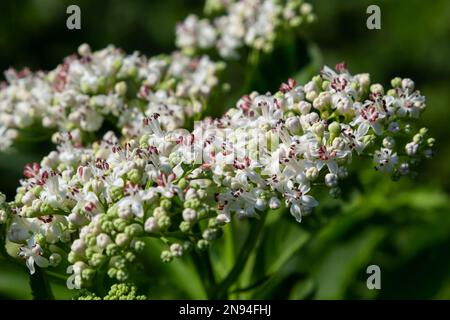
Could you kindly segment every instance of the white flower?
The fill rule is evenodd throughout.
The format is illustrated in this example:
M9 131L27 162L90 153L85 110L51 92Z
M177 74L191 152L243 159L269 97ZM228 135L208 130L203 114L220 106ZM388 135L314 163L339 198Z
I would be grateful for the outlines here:
M377 110L376 104L370 101L361 106L358 110L358 115L355 120L351 122L352 127L353 126L359 125L358 130L360 135L364 135L368 132L369 128L372 128L376 135L382 135L382 127L379 120L384 119L385 115Z
M34 264L42 268L45 268L49 266L49 260L43 257L43 251L39 244L35 243L34 237L28 241L26 245L20 247L19 250L18 256L26 260L26 264L31 274L35 274L35 268Z
M65 193L64 185L60 177L56 174L50 174L48 178L43 186L43 190L40 195L40 199L44 202L55 208L61 207L62 201L65 197L66 191Z
M374 156L374 160L377 164L376 169L382 172L392 172L394 168L398 161L398 159L397 154L390 149L384 148L380 150L375 151Z
M292 188L288 191L284 193L285 199L286 197L286 202L290 204L290 212L299 223L302 219L302 212L309 212L312 208L317 206L319 204L312 196L305 194L309 192L310 188L303 184L300 188Z

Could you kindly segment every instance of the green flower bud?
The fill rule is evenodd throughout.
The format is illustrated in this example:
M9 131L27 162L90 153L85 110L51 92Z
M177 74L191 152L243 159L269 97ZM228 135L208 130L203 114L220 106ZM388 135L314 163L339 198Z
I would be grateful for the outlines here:
M54 210L53 209L48 203L44 202L43 202L40 208L40 209L43 214L49 214L53 213Z
M114 267L110 267L107 272L108 276L111 278L115 278L118 270L116 270L118 269Z
M17 193L15 197L15 203L21 204L22 201L21 201L24 195L24 193Z
M161 218L162 217L167 215L167 212L161 207L156 207L153 211L153 216L157 219Z
M173 258L171 252L167 250L165 250L161 252L161 256L160 256L162 261L166 263L170 262Z
M145 148L149 146L148 144L148 140L149 138L148 134L145 134L140 138L139 143L140 147L141 147Z
M119 269L116 274L116 279L120 281L125 281L127 280L129 276L127 272L125 270Z
M100 253L94 253L89 260L89 264L95 267L97 267L101 265L105 262L106 258L105 256Z
M135 252L142 252L145 247L145 242L140 240L136 240L135 242L134 240L131 246L134 251L135 249Z
M204 208L199 208L201 209L197 209L197 215L198 219L202 219L206 217L208 214L208 210Z
M125 229L127 225L127 222L125 220L118 218L113 221L113 224L115 228L118 232L124 232Z
M25 207L21 210L23 210L25 217L30 218L31 218L37 215L37 212L31 207Z
M341 132L341 128L339 123L337 122L332 122L328 127L328 129L330 133L330 141L333 141L335 137L339 136Z
M375 136L373 135L367 135L363 137L363 142L366 147L372 144L375 140Z
M179 227L180 231L185 232L186 232L186 233L190 231L191 227L190 223L186 221L184 221L180 223Z
M429 131L428 128L423 127L423 128L420 129L419 133L423 136L427 135L428 131Z
M322 90L327 90L327 89L330 85L330 81L326 80L323 81L321 86Z
M114 230L114 226L113 222L109 221L106 221L101 224L101 228L104 232L109 233L113 232Z
M94 256L93 255L97 253L97 249L93 247L89 247L85 249L85 254L88 259L90 259Z
M44 246L46 241L45 236L39 233L37 234L35 234L34 238L37 244L39 244L41 247Z
M44 189L40 186L35 186L32 190L34 196L37 198L39 197L41 192Z
M394 89L390 89L387 91L387 95L390 96L396 96L396 90Z
M127 246L129 243L130 239L128 235L124 233L120 233L116 235L115 242L118 246L123 247Z
M312 80L313 81L320 87L322 84L322 77L319 75L317 75L313 77Z
M96 244L96 238L94 236L90 235L86 237L86 245L89 247L94 247Z
M68 258L67 259L70 264L73 264L78 261L82 260L82 258L76 254L77 253L71 251L68 255Z
M201 203L199 199L193 198L195 199L191 199L185 202L184 207L187 208L198 209L200 207Z
M213 229L205 229L202 234L203 239L207 240L211 240L215 239L215 233Z
M135 261L136 257L136 255L135 254L131 252L127 252L125 255L125 258L128 262L133 263Z
M202 251L207 249L209 245L209 241L204 239L202 239L197 242L197 248Z
M372 84L370 87L370 91L373 93L377 93L384 94L384 89L382 85L380 84Z
M168 229L170 226L171 225L171 221L170 217L166 216L163 216L158 219L158 226L162 229Z
M118 210L117 206L113 206L109 208L108 207L107 213L106 213L109 218L117 218L118 216Z
M208 228L216 228L218 225L216 218L212 218L208 220Z
M430 138L427 140L427 144L429 147L433 147L435 143L435 139L434 138Z
M419 134L415 134L413 138L413 142L414 142L418 144L421 142L422 138L423 137Z
M124 228L126 229L124 230L127 235L132 238L132 237L136 237L141 235L144 231L142 226L136 223L135 223Z
M160 202L160 206L165 210L170 210L172 204L170 200L166 199L162 199Z
M122 81L116 84L114 88L116 93L120 96L125 96L125 95L127 91L127 86L126 82Z
M391 86L394 88L400 87L402 82L402 79L399 77L397 77L391 80Z
M116 201L123 197L123 187L117 186L113 186L111 189L110 193L111 197L114 201Z
M91 268L87 268L82 271L81 276L83 280L90 281L94 278L95 274L95 270Z
M114 256L118 254L120 250L118 246L116 244L112 243L106 247L106 254L111 257L112 256Z
M306 98L307 100L311 102L317 97L317 92L313 91L309 91L308 93L307 91Z
M124 269L126 266L127 262L124 257L115 257L113 262L112 265L118 269Z
M184 178L181 178L178 183L178 187L183 190L189 186L189 182Z
M52 253L49 258L49 262L50 266L54 267L58 265L62 260L62 259L61 255L57 253Z
M131 169L127 174L127 178L132 182L135 184L139 184L141 181L143 176L142 175L138 169Z

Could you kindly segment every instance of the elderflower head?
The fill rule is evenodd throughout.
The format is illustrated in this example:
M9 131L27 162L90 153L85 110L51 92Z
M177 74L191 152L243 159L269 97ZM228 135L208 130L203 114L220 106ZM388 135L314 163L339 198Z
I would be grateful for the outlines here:
M161 123L167 131L183 127L190 117L202 111L202 101L209 96L218 83L218 74L223 66L210 60L207 56L189 57L179 52L175 52L171 55L148 58L137 53L127 55L121 50L112 46L93 52L86 43L79 47L79 54L67 57L64 62L51 71L32 73L28 68L21 71L9 70L5 73L7 82L0 88L0 150L4 150L11 146L21 129L32 127L35 123L51 130L70 131L76 129L85 132L94 132L99 130L106 118L121 129L124 135L133 136L141 134L138 130L144 117L156 113L161 114Z
M204 250L222 234L221 228L235 218L257 217L269 209L276 210L284 204L298 223L319 204L314 195L318 184L324 184L333 198L340 195L339 181L347 176L349 163L363 155L373 155L376 169L394 176L410 174L420 159L431 155L434 141L424 127L415 133L409 121L413 114L399 111L406 98L404 91L414 100L419 96L410 81L386 95L380 86L371 89L367 76L351 75L343 65L338 65L335 71L326 66L321 73L303 86L290 79L274 95L253 93L240 99L235 107L218 119L207 118L197 123L193 130L166 130L158 113L151 114L136 125L137 136L119 138L109 131L100 142L84 146L76 132L56 136L57 148L39 163L27 165L15 201L8 205L13 216L8 225L8 239L22 246L19 255L24 258L32 273L35 267L53 267L56 253L66 252L68 264L68 288L90 287L101 267L115 281L126 282L132 273L143 269L139 254L145 246L145 237L160 238L167 247L161 252L161 261L168 262L193 250ZM313 103L318 96L326 97L325 103ZM398 132L391 131L392 123L398 124ZM341 107L342 100L348 105ZM404 153L403 149L415 151Z
M265 51L271 51L275 40L281 33L289 31L304 23L308 23L314 20L314 16L311 5L300 0L252 0L236 1L226 1L214 6L217 11L224 13L211 19L200 19L194 15L190 15L176 27L176 45L188 53L215 48L220 56L226 59L238 57L240 48L247 47Z

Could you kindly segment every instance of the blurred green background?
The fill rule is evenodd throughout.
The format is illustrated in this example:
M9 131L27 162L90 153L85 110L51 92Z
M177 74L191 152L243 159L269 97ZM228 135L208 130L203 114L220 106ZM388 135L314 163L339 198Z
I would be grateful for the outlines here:
M392 181L367 169L359 178L352 175L347 179L342 200L333 200L323 195L321 208L299 225L287 214L268 223L259 255L251 257L254 267L247 278L265 277L256 266L264 266L276 275L264 283L256 293L244 294L240 297L292 299L308 298L353 299L378 298L382 299L407 298L450 299L450 143L449 136L450 82L450 0L427 1L417 0L378 1L368 0L312 0L319 21L302 31L304 38L297 43L298 61L280 59L276 52L257 70L261 80L254 84L259 91L277 90L276 83L292 75L303 80L305 73L296 73L297 67L307 65L305 44L312 41L321 51L314 54L317 61L333 66L344 60L352 73L369 72L373 81L387 85L394 76L411 77L427 100L428 108L421 120L437 141L435 158L422 164L417 180ZM0 68L4 70L11 66L46 70L54 68L65 56L75 52L79 44L87 41L96 50L111 43L130 52L138 50L147 55L171 52L174 48L174 25L189 13L201 13L203 1L170 0L158 1L133 0L129 1L2 0L0 4ZM183 283L185 275L182 263L161 264L157 255L152 260L153 265L150 297L154 299L196 297L195 281ZM0 155L0 189L11 199L22 175L23 164L38 160L50 150L51 145L43 142L36 144L18 144L16 152ZM0 298L30 298L27 270L0 261ZM382 290L368 290L366 286L366 267L372 264L380 265L382 277ZM76 4L81 7L82 30L66 30L66 6ZM381 30L367 30L366 25L366 7L377 3L381 9ZM55 281L51 283L58 296L67 298L72 295L64 287L64 281ZM220 242L213 250L213 257L220 263Z

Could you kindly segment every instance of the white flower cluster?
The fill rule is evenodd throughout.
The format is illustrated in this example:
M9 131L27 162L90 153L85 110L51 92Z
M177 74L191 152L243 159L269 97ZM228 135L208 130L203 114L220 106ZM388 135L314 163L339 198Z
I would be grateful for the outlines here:
M124 135L135 135L136 120L140 123L143 117L157 112L161 114L164 128L170 130L184 126L188 119L202 111L204 101L218 82L217 74L222 67L222 63L214 63L207 56L197 57L189 57L179 52L175 52L171 55L148 58L137 53L127 55L117 48L110 46L100 51L92 52L88 44L79 46L78 54L67 57L62 64L52 71L32 73L27 68L19 72L11 69L5 73L7 82L0 87L0 150L4 150L11 146L20 129L29 128L34 125L66 131L78 129L84 132L94 132L99 130L105 120L112 122L113 126L119 127Z
M211 170L215 184L220 187L218 197L220 220L229 221L232 213L245 217L257 215L257 211L278 208L284 200L298 222L319 203L308 194L313 184L321 183L330 188L330 194L334 196L339 194L338 180L347 176L347 168L354 156L369 155L373 157L377 170L391 173L393 178L410 173L409 169L423 157L431 156L434 139L427 137L427 131L424 127L414 136L409 122L425 108L425 98L415 91L413 80L396 78L392 82L393 87L385 94L382 85L371 84L368 74L351 75L341 63L335 70L325 67L321 74L303 86L298 86L293 79L281 85L279 93L260 95L256 93L243 97L237 104L237 108L229 110L222 119L208 122L196 130L204 130L204 139L197 142L202 151L203 167ZM413 141L408 143L408 138L413 136ZM195 139L200 135L194 130Z
M285 205L298 222L319 203L310 193L325 184L333 197L339 195L338 181L346 176L351 160L366 155L372 156L379 171L392 173L393 177L409 173L422 156L429 157L434 143L424 128L414 135L410 122L425 109L425 101L410 79L395 78L387 93L380 84L371 84L368 74L351 75L342 63L333 70L325 66L321 74L302 86L290 78L275 95L253 93L244 97L220 119L206 119L198 123L191 133L183 129L167 131L161 128L160 115L155 113L143 119L140 125L141 136L118 139L113 133L107 133L101 141L83 148L79 136L71 134L58 134L58 148L38 163L27 165L15 200L0 212L1 222L8 224L8 241L20 244L19 253L33 274L35 264L41 267L55 266L66 259L69 263L68 288L88 287L101 269L118 281L128 281L131 270L140 269L139 254L144 248L147 236L159 238L168 246L161 254L161 259L167 262L193 248L205 249L211 240L220 236L222 227L234 217L254 217L259 213Z
M243 0L239 1L214 1L214 11L223 11L224 13L212 19L201 19L194 15L190 15L183 22L178 24L176 30L176 45L188 53L215 48L221 57L226 59L238 57L240 48L247 47L268 52L272 50L275 39L283 33L293 29L304 23L311 23L315 18L310 4L299 0Z

